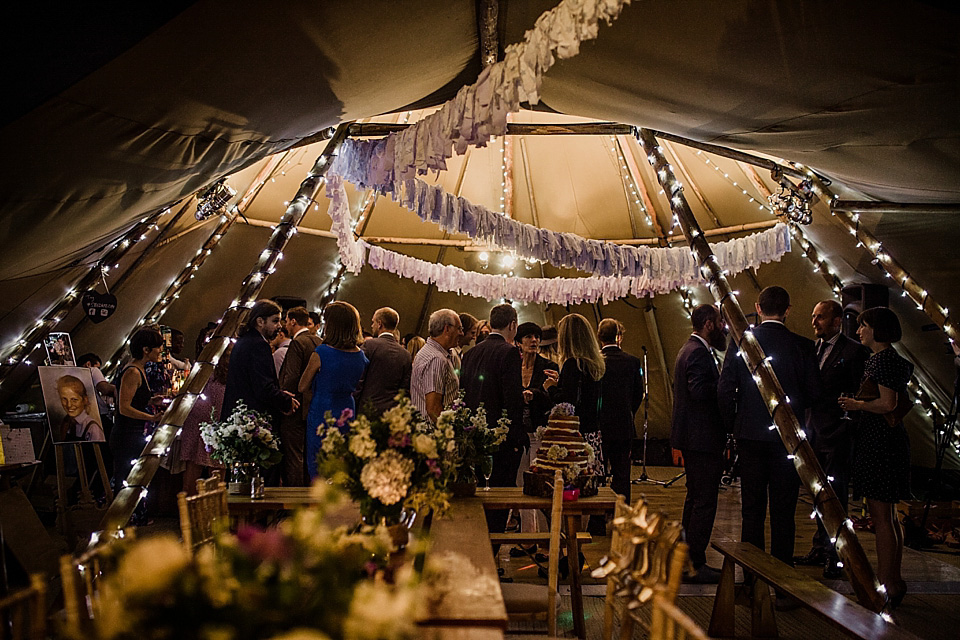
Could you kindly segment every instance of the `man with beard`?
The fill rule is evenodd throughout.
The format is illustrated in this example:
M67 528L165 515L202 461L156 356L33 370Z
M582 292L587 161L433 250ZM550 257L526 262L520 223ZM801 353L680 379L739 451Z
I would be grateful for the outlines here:
M841 393L855 394L859 388L870 351L858 342L842 334L841 329L843 311L841 305L834 300L824 300L815 305L811 319L817 342L818 363L823 387L822 397L811 407L809 419L811 445L826 475L832 478L831 484L843 509L847 511L849 478L852 452L852 421L843 419L843 412L837 401ZM814 535L812 548L806 555L795 558L797 564L824 567L824 578L835 579L842 577L837 555L828 533L818 518L818 532Z
M686 495L683 509L682 520L694 573L683 576L685 582L709 584L719 583L720 571L706 564L706 549L711 536L717 510L718 492L723 469L723 457L727 436L727 432L721 416L717 393L719 378L718 364L711 349L725 350L726 330L718 309L707 303L694 308L692 315L693 333L677 355L674 378L674 400L671 436L671 446L682 451L686 476Z
M280 328L281 307L271 300L259 300L251 308L245 324L232 350L220 418L226 420L234 410L238 402L242 401L248 409L268 414L274 426L278 424L280 414L290 415L301 406L292 393L281 390L269 342L276 337Z

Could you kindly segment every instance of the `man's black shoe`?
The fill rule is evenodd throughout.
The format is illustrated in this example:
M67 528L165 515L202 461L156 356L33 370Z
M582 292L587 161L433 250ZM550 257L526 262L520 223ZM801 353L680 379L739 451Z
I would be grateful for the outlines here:
M704 564L691 573L682 575L682 582L686 584L718 584L720 580L721 571L717 569Z
M823 570L823 578L832 580L841 579L843 576L842 570L838 564L838 561L834 559L829 559L826 563Z
M824 566L828 558L828 551L819 547L814 547L805 556L795 556L794 559L795 564L805 566Z

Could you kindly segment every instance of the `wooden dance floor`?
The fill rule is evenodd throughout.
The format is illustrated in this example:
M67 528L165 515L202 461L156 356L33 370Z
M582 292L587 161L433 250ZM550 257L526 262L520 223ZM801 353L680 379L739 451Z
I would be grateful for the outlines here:
M960 550L951 550L942 546L922 552L905 548L902 572L909 586L908 594L894 616L900 626L921 638L954 640L960 636ZM590 568L596 567L609 546L609 537L599 537L583 548L589 566L584 573L584 605L588 639L600 639L603 619L603 585L589 577ZM845 637L808 611L798 610L776 613L781 638L802 640ZM682 479L669 487L648 483L633 486L633 499L643 495L652 506L680 519L685 490ZM682 585L677 605L704 628L708 627L716 587L712 585ZM735 485L721 490L714 536L738 539L740 530L740 504L739 487ZM807 553L816 525L809 517L811 509L809 497L802 493L796 517L797 527L796 554ZM506 545L500 551L501 566L517 581L543 582L537 578L537 568L529 558L510 558ZM562 637L574 637L568 592L561 584L561 610L557 634ZM799 567L802 571L849 597L853 592L846 580L832 581L823 579L819 567ZM750 638L750 610L745 607L737 607L737 638ZM654 479L669 480L681 470L673 467L647 467L648 475ZM857 532L870 561L875 561L875 541L873 533ZM708 548L708 564L719 568L722 563L720 554ZM538 623L517 624L510 629L521 630L539 629ZM633 467L634 477L640 476L640 467ZM645 637L643 630L637 630L636 639Z

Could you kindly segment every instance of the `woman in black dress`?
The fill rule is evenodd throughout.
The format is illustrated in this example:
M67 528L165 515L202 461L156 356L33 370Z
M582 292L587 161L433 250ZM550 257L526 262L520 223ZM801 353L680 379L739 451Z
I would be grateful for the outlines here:
M153 395L148 383L145 370L146 363L159 362L163 338L158 331L151 329L141 329L134 334L129 343L129 349L133 359L121 373L118 397L117 413L109 444L114 460L114 485L118 492L131 467L131 461L139 456L145 445L145 423L155 421L155 415L148 410Z
M890 345L900 340L902 332L898 317L888 308L871 308L858 316L860 342L874 352L865 365L862 399L840 397L839 403L843 410L861 411L857 428L851 482L856 492L866 498L876 534L878 576L893 606L898 605L907 591L901 573L903 546L903 533L894 508L898 501L909 497L910 454L908 437L902 421L909 404L906 398L906 388L913 371L913 365L898 355ZM863 394L864 390L871 387L876 384L879 397L867 398L878 393Z

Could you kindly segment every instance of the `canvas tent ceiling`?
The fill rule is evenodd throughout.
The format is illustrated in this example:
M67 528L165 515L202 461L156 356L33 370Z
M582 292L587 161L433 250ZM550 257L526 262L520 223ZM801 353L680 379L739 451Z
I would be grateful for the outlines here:
M24 62L1 125L9 153L0 180L0 233L6 258L0 266L3 335L14 335L61 294L62 267L109 241L145 213L189 195L215 179L250 166L236 180L256 172L255 162L341 120L362 118L446 99L479 72L475 2L288 3L266 10L262 4L209 1L126 10L128 14L64 13L8 21L16 29L6 40ZM690 137L802 161L868 196L906 201L960 202L960 146L958 140L957 12L931 3L907 2L882 7L867 2L635 2L575 58L557 64L544 79L542 108L580 116L639 124ZM542 226L598 237L623 238L630 235L626 202L601 141L529 140L531 179L543 213ZM949 307L960 308L955 283L958 234L955 215L865 215L863 221ZM245 226L234 231L193 287L203 293L169 312L191 326L218 314L229 302L269 231ZM199 228L153 254L126 286L129 298L146 308L206 235ZM306 237L268 284L264 294L288 293L293 282L320 290L329 276L332 242ZM849 281L880 276L828 221L820 219L810 231ZM500 2L500 45L515 41L553 1ZM803 308L829 292L796 255L763 271L761 284L787 279L804 283ZM471 171L487 166L464 183L465 197L495 205L499 160L487 150L474 151ZM368 235L440 235L408 214L379 203ZM724 225L751 219L714 176L699 177ZM940 335L918 334L910 348L931 357L933 375L944 389L952 382ZM291 176L259 198L250 217L276 221L300 177ZM685 328L668 320L681 312L675 295L657 301L668 369ZM397 286L387 275L364 275L343 285L342 297L358 300L372 285ZM405 284L406 317L419 316L424 288ZM525 182L515 177L517 217L526 221ZM404 247L405 252L435 260L436 249ZM308 215L307 226L327 228L321 211ZM92 345L117 341L88 327ZM917 327L925 321L904 304L898 309ZM292 156L308 165L318 152L311 148ZM670 410L664 401L655 409L661 425ZM439 294L434 306L465 302ZM453 169L438 179L449 189L455 181ZM121 322L133 323L138 315L129 305ZM621 304L606 315L638 312ZM470 256L452 252L447 259L461 262ZM547 115L524 115L530 121L542 121ZM481 303L465 303L481 316Z

